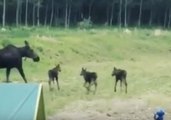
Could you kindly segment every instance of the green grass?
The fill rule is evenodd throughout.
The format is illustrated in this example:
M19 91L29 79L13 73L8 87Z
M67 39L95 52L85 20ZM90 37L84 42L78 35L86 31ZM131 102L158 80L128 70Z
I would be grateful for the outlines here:
M2 40L0 44L5 44L12 43L21 46L24 44L23 40L28 40L31 45L40 56L41 60L39 63L35 63L28 59L24 63L24 68L28 81L31 82L42 83L44 88L44 92L45 104L47 115L55 114L54 113L72 102L79 100L88 100L104 99L119 98L124 99L144 97L148 100L150 104L158 105L159 104L167 106L169 97L171 94L171 61L171 31L161 31L160 35L154 35L154 29L135 29L131 28L131 33L126 33L124 29L109 29L105 28L85 30L74 29L44 28L13 28L10 30L0 32L0 36ZM83 87L83 78L79 75L82 67L86 67L89 71L96 71L98 75L98 87L96 95L91 94L86 96L86 91ZM120 93L118 84L118 92L114 94L113 89L114 79L111 75L114 66L121 68L126 69L128 73L128 94ZM47 71L60 62L62 71L59 75L59 82L61 87L61 91L57 91L56 85L53 91L49 91L47 80L48 80ZM10 78L12 81L23 82L17 70L12 70ZM0 74L1 78L1 82L5 80L5 70L1 70ZM162 96L167 101L157 100L157 98Z

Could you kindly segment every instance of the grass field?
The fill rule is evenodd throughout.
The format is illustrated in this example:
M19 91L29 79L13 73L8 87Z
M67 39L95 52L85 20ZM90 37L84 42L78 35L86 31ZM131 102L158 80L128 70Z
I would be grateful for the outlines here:
M22 46L24 40L28 40L31 45L39 54L41 59L39 63L35 63L28 59L24 63L24 68L27 78L30 83L42 83L44 87L44 93L46 112L47 116L52 115L59 111L66 106L76 101L83 100L88 101L102 99L108 100L113 99L135 99L139 98L147 101L150 106L161 106L167 108L171 113L171 108L169 108L171 95L171 43L171 31L163 30L130 28L130 30L111 28L101 28L86 30L75 29L45 28L13 28L6 31L0 31L1 47L10 43L15 44L18 46ZM91 94L87 95L84 87L83 89L83 79L80 75L81 67L85 67L91 71L96 71L98 75L98 87L96 95ZM128 74L127 78L128 84L128 93L120 92L118 84L118 93L113 93L114 79L111 75L114 66L120 68L127 70ZM59 75L59 81L61 88L59 92L54 84L54 91L49 91L48 85L47 81L48 81L47 71L60 62L62 71ZM21 78L18 72L13 69L10 78L12 82L24 82ZM5 70L1 69L0 76L1 81L5 81Z

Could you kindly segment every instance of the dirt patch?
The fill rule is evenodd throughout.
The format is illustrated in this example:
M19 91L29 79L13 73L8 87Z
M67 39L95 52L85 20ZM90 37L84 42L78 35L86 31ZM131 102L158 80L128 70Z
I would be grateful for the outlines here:
M111 100L102 100L84 101L79 101L75 102L61 110L60 111L60 112L55 115L48 118L48 120L152 120L153 118L153 114L155 110L155 108L153 108L149 107L147 103L144 101L140 99L120 100L113 99ZM167 115L166 120L171 118L167 118Z
M169 34L168 31L160 29L155 29L154 32L154 36L163 36Z
M41 35L43 36L37 35L35 38L38 40L50 42L57 42L56 38L49 36L45 36Z

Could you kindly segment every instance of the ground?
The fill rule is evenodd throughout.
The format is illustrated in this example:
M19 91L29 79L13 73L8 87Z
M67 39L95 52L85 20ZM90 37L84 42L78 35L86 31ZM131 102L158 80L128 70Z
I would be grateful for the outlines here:
M48 120L151 120L153 119L153 115L155 111L158 108L150 107L145 101L140 98L138 99L131 99L123 100L119 99L103 100L83 101L79 101L75 102L61 110L56 115L49 117L48 116ZM167 120L171 119L171 116L168 116L167 112L165 116L166 120Z
M165 109L167 113L166 116L166 120L171 120L171 101L171 73L170 75L171 67L171 34L170 30L138 28L121 29L113 28L101 28L84 30L76 29L48 28L39 27L26 29L16 28L5 31L0 31L1 40L0 45L1 48L8 44L13 44L19 47L24 45L24 40L28 40L31 46L40 57L41 59L39 63L35 63L28 59L23 61L23 68L29 83L43 83L45 107L46 115L48 120L93 120L97 119L110 120L152 120L154 111L155 111L156 107L161 107ZM86 95L86 89L83 87L84 81L80 73L82 67L86 68L90 71L97 72L98 76L98 87L96 95ZM121 69L125 69L128 74L127 78L128 86L128 94L120 93L118 84L118 92L114 93L113 90L114 79L111 75L114 66ZM56 84L54 84L54 91L49 91L47 71L59 63L61 64L61 70L59 77L60 91L57 91ZM9 79L13 82L22 83L24 82L16 69L13 69ZM6 80L5 69L1 69L0 76L0 82Z

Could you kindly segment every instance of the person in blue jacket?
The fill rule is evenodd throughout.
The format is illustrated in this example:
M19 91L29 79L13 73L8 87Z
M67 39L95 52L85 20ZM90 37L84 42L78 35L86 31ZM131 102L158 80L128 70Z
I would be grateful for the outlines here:
M164 120L164 117L165 113L163 109L158 109L154 114L154 120Z

